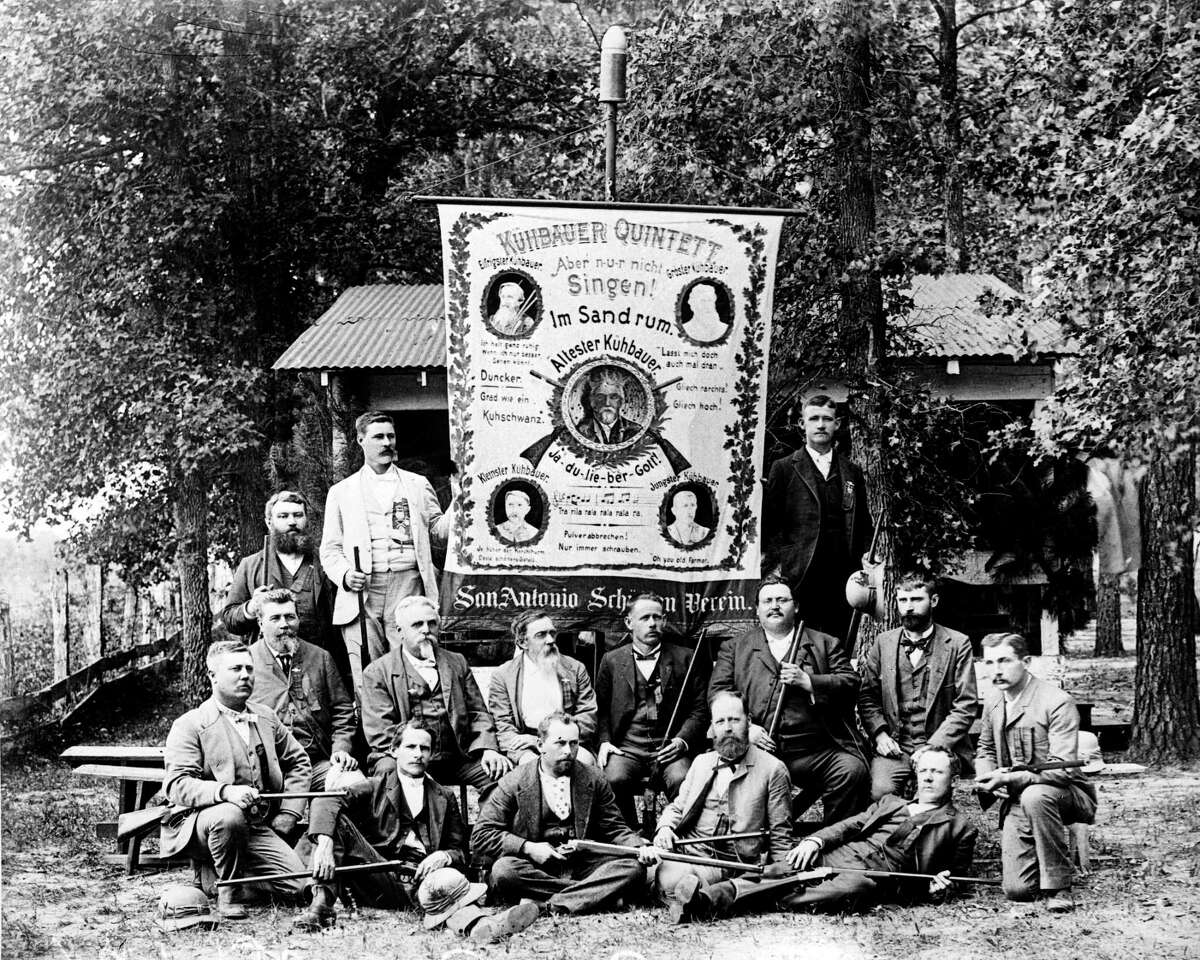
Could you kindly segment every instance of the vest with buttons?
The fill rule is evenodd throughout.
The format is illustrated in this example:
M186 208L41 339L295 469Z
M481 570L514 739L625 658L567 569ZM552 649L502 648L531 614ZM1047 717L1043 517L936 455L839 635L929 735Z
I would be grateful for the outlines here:
M636 708L622 743L617 745L623 749L629 748L638 753L652 753L657 750L660 737L656 735L659 724L659 707L658 696L661 696L660 666L662 661L659 657L648 681L634 663L633 672L634 689Z
M901 644L898 651L897 674L897 697L899 712L899 727L896 738L903 750L909 753L927 742L924 720L927 712L930 656L927 652L922 656L917 667L913 667L906 648Z
M542 843L559 844L575 838L574 819L573 809L566 819L560 819L549 806L543 794L541 803Z
M422 720L433 733L432 760L459 754L457 742L440 690L436 691L431 690L422 677L410 667L407 671L408 682L407 691L411 716Z

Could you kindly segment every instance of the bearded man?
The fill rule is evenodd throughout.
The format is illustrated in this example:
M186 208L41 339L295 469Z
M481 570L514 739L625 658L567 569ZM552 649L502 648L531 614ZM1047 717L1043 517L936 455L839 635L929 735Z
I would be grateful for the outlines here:
M586 765L595 765L594 743L597 726L597 699L584 665L559 651L555 622L545 609L532 609L517 615L512 622L511 628L516 647L513 657L493 674L489 685L488 706L495 721L500 748L514 764L521 765L538 759L538 727L547 716L561 710L578 725L581 744L576 759Z

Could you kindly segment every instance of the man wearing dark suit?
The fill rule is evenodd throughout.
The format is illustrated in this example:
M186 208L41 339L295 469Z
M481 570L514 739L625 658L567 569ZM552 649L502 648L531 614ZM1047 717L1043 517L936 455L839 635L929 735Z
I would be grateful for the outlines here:
M598 367L588 374L581 400L588 415L577 423L576 428L582 436L598 444L615 445L634 439L642 429L640 425L622 416L622 410L626 402L624 375L611 367Z
M722 691L735 691L744 698L752 721L750 740L758 747L779 756L787 765L793 782L803 791L792 806L797 816L819 796L823 799L825 824L835 823L863 809L867 803L868 769L857 736L853 712L860 680L837 638L805 627L797 639L796 607L787 583L773 576L761 582L756 600L759 625L721 646L709 685L709 699ZM794 640L798 643L794 662L786 662ZM778 730L770 730L781 698Z
M1041 680L1028 671L1029 655L1024 638L1017 634L991 634L983 638L984 676L991 676L992 688L985 700L976 759L977 789L1000 796L1002 885L1008 899L1023 901L1043 897L1050 912L1072 911L1072 870L1064 825L1093 822L1098 799L1094 787L1077 768L1038 772L1010 770L1011 765L1078 760L1079 714L1073 698L1065 691Z
M514 764L533 762L537 757L537 729L543 717L560 710L575 720L580 730L581 745L577 757L582 762L594 765L595 757L588 747L594 747L597 719L597 702L592 683L582 663L562 653L558 647L556 626L546 610L532 609L516 615L511 626L516 648L511 660L497 668L489 682L488 707L495 721L500 747Z
M659 852L626 827L606 780L594 769L574 760L580 738L577 724L561 712L545 718L539 729L539 762L520 765L503 779L483 805L472 835L476 855L497 858L491 870L491 889L504 901L525 897L544 903L546 912L576 914L603 909L622 897L639 891L646 883L645 865L658 862ZM573 848L575 839L639 847L639 859L621 858L583 852Z
M650 779L663 788L669 798L674 798L690 767L689 755L700 752L708 725L703 681L694 670L685 688L684 681L693 651L661 640L665 618L662 600L652 594L641 594L627 605L625 623L633 642L606 653L597 671L596 690L599 708L597 764L604 774L630 827L637 826L635 796ZM666 729L674 713L674 726Z
M948 877L970 874L977 831L951 802L957 761L952 754L940 747L926 746L913 757L917 772L917 795L910 803L891 793L856 815L824 828L801 841L787 856L787 864L802 871L828 869L826 876L768 878L758 883L741 880L726 881L706 889L695 908L699 914L728 912L754 901L763 902L779 897L780 908L836 911L865 908L887 898L913 900L946 892L953 885ZM871 877L853 873L837 873L839 868L933 874L933 880Z
M304 748L312 764L312 790L324 790L330 770L345 771L357 770L358 765L351 755L356 723L353 703L329 653L297 637L298 613L290 590L277 588L259 595L259 621L261 638L251 646L250 651L255 670L255 700L271 708Z
M485 795L512 765L498 750L495 725L464 657L437 646L439 617L430 599L414 595L398 602L395 615L402 644L370 665L363 673L363 730L371 751L368 762L374 775L382 775L390 765L401 725L410 718L418 717L433 733L433 751L429 771L439 783L449 785L467 783Z
M777 573L790 585L801 616L812 627L844 639L850 620L850 610L845 601L845 583L850 574L859 569L870 536L871 524L862 469L834 450L834 436L839 424L834 400L821 394L806 400L802 408L806 447L774 462L768 473L763 501L764 573Z
M311 766L304 749L267 706L249 701L254 689L254 668L249 649L239 642L221 641L211 644L206 657L213 697L174 721L166 742L164 793L170 805L160 824L160 848L163 858L184 852L212 864L219 881L259 873L303 872L304 864L282 837L292 832L304 809L306 800L258 801L259 792L296 792L309 790ZM223 919L240 920L249 915L231 887L219 887L218 908ZM296 896L309 884L302 879L266 883L270 892Z
M262 550L240 560L219 617L230 634L251 637L259 630L261 596L269 590L284 588L293 595L298 615L297 635L304 641L327 651L332 655L345 683L349 683L349 661L340 631L332 626L334 587L325 575L308 531L309 512L307 499L299 492L283 490L273 495L266 504L267 536Z
M710 706L713 750L696 757L678 794L662 814L653 843L661 850L672 850L680 839L712 837L730 833L752 835L739 840L688 845L687 854L735 860L745 863L781 863L791 849L790 778L786 767L779 759L749 744L749 719L740 696L730 692L717 693ZM690 906L705 886L739 875L725 868L665 861L658 868L655 883L675 922L690 920Z
M973 751L968 736L978 705L973 654L968 636L933 622L933 612L938 602L937 582L917 574L906 574L896 584L896 601L903 627L879 634L859 661L861 680L858 702L861 723L875 751L871 761L871 800L877 800L888 793L901 793L912 778L911 757L917 748L929 743L953 751L965 776L973 776Z

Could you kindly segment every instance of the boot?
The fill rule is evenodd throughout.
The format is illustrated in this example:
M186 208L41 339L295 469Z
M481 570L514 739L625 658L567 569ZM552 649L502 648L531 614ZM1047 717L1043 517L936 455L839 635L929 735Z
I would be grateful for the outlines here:
M702 913L709 918L729 913L732 909L736 898L736 888L731 881L725 880L706 886L698 892L693 905L693 913Z
M519 904L494 915L480 919L470 929L469 938L476 943L494 943L526 928L539 918L541 912L538 905L532 902Z
M218 902L217 909L221 919L234 921L247 919L249 914L244 905L235 899L235 889L231 887L217 887L217 898Z
M669 916L674 924L684 924L695 918L694 913L694 907L700 898L700 882L696 875L684 875L676 884L668 904Z
M335 905L337 894L336 886L316 882L313 886L312 900L308 908L294 919L292 925L293 929L302 932L316 932L335 923L336 917Z

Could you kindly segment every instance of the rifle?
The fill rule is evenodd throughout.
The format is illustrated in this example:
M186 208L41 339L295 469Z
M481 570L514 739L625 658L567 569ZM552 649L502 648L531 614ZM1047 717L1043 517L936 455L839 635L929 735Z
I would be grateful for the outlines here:
M658 749L664 749L671 737L671 731L674 725L707 632L707 626L701 630L691 657L681 686ZM657 818L657 802L659 791L656 784L660 770L658 760L654 759L646 790L643 795L643 829L653 836Z
M761 875L763 871L763 865L744 863L739 861L674 853L670 851L660 851L663 860L703 866L708 866ZM625 858L638 856L643 847L638 847L577 839L572 841L573 849L584 852L604 854Z
M884 879L893 878L904 878L932 880L937 879L935 874L848 867L816 867L807 870L776 876L765 876L756 889L760 892L767 889L781 891L806 884L812 881L823 881L836 874L853 874ZM948 876L949 881L988 886L1000 886L1001 880L993 879L959 876Z
M675 840L675 847L711 843L725 842L746 839L761 838L765 840L769 832L766 828L760 830L737 833L731 833L702 837L697 837Z
M158 823L166 813L168 808L164 805L146 806L138 810L120 814L118 818L117 841L123 841L139 835L154 824Z
M998 768L996 772L1032 772L1039 773L1045 771L1063 769L1076 769L1085 766L1088 761L1080 760L1050 761L1014 764L1004 768ZM997 799L1008 799L1007 792L1002 793L983 791L976 788L976 794L981 808L984 812L991 807Z
M416 866L406 861L392 860L365 864L358 864L334 868L335 876L351 874L388 871L399 873L402 879L411 880L415 878ZM256 883L310 878L312 874L308 871L249 876L218 881L217 887L228 887Z
M343 790L327 791L265 792L259 793L257 799L262 800L285 799L306 799L344 797L348 794Z
M767 732L772 742L776 739L782 719L782 710L787 687L778 676L779 693L772 719ZM785 657L785 663L795 664L799 653L800 643L806 621L801 620L796 629Z
M360 633L360 659L361 669L365 670L371 661L366 622L366 612L364 594L369 584L357 593ZM353 551L355 571L361 573L360 550L359 546L354 546Z

